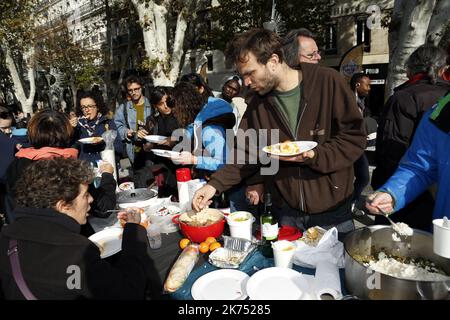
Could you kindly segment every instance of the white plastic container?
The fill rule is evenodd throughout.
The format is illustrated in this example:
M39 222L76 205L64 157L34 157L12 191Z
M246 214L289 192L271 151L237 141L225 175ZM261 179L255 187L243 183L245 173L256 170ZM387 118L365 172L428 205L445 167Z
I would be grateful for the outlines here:
M433 222L433 247L434 253L445 258L450 258L450 227L444 226L444 219L434 219Z
M295 251L296 247L292 242L285 240L281 240L272 243L272 248L273 250L275 267L290 268L292 268L293 264L293 258Z
M162 243L162 239L161 235L160 228L158 224L150 223L148 227L147 228L147 234L150 246L153 249L157 249L161 247Z
M230 232L231 237L237 238L241 238L246 239L252 241L252 225L255 220L251 213L244 211L237 211L230 214L226 217L227 222L229 226Z

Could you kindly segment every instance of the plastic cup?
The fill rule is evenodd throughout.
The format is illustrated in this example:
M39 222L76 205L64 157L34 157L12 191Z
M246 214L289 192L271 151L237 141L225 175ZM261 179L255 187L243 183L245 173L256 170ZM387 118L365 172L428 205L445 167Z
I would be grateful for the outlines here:
M434 219L433 222L433 247L434 253L438 255L446 258L450 258L450 227L444 227L443 223L443 219Z
M273 253L274 257L275 267L290 268L294 267L293 266L293 258L295 251L296 247L292 242L285 240L280 240L282 241L277 241L273 243L272 244Z
M251 213L244 211L237 211L232 213L227 216L227 222L229 226L230 232L231 237L239 238L243 238L252 241L252 225L255 220Z

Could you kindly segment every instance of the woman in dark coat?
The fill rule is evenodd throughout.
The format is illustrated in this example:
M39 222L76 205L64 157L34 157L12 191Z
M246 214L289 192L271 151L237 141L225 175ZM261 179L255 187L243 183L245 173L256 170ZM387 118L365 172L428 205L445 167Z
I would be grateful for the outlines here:
M149 247L145 228L140 225L140 214L132 211L119 213L119 218L127 221L124 227L122 238L122 253L117 263L113 266L100 258L100 249L93 242L79 234L80 226L86 222L87 213L93 200L87 190L94 176L88 163L75 159L58 158L36 161L29 165L17 183L17 198L16 221L4 227L0 236L0 281L6 299L25 299L27 288L31 294L26 298L43 300L56 299L143 299L145 294L147 270L151 267L151 261L146 253ZM23 275L25 286L19 287L17 277L19 271ZM16 276L12 276L14 259L19 259L21 267L15 267Z

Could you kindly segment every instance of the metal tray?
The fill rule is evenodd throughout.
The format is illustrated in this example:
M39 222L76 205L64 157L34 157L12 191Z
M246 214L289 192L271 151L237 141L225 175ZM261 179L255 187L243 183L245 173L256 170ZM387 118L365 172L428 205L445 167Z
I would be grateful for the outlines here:
M220 268L224 268L237 269L242 264L246 261L251 254L256 248L257 244L253 242L246 239L229 237L230 236L223 236L224 240L224 247L217 249L210 254L208 262L213 265Z

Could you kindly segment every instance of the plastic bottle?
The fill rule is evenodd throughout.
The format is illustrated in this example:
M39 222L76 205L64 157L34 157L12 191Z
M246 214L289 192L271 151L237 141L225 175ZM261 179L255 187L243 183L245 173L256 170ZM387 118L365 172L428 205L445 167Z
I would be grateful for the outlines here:
M161 247L162 243L160 228L157 223L150 223L147 229L147 234L150 246L153 249L157 249Z
M176 170L177 185L178 191L178 196L180 209L183 211L187 211L191 210L191 199L189 195L189 186L188 181L192 180L191 179L191 175L190 170L189 168L181 168Z

